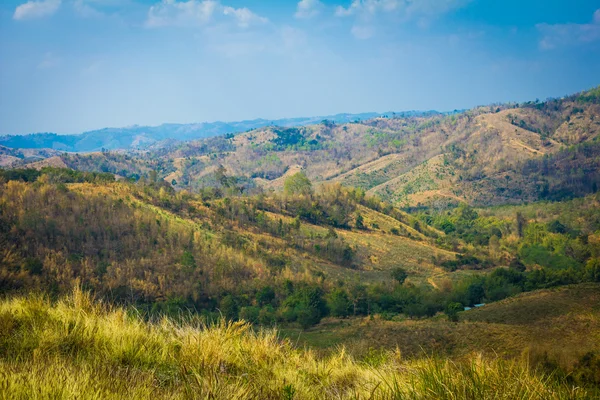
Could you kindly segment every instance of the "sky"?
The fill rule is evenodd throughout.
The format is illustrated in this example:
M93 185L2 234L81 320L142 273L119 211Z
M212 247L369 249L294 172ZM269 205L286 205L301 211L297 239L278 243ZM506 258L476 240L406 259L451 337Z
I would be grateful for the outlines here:
M35 132L76 133L99 128L213 121L232 121L260 118L271 119L352 112L430 110L448 111L499 102L532 100L558 97L600 85L600 0L303 0L299 1L173 0L4 0L0 1L0 134L19 134Z

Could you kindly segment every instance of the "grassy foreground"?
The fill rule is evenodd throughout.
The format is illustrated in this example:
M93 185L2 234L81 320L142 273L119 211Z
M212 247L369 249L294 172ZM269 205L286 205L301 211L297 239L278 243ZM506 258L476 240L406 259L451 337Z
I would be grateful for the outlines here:
M69 297L55 303L39 296L15 298L0 301L0 399L53 398L103 399L112 398L145 399L149 398L276 399L576 399L592 398L592 394L581 388L572 387L553 376L534 371L524 362L489 359L474 355L466 361L456 362L434 358L407 360L401 358L399 350L360 361L353 359L343 348L324 359L309 350L296 349L289 341L281 340L275 330L253 331L246 323L222 323L207 327L197 320L181 324L165 319L151 324L121 309L95 302L87 293L77 290Z

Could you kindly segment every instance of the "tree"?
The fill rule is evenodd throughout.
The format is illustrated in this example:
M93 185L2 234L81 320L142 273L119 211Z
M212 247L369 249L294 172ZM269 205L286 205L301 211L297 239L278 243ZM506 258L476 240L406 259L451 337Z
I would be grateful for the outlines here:
M461 204L458 209L458 214L461 219L467 221L472 221L476 219L477 219L478 215L477 213L472 207L465 203L461 203Z
M364 220L363 216L359 213L357 213L355 223L356 228L359 229L365 229Z
M218 182L224 187L230 187L230 179L226 174L227 170L226 169L223 165L219 165L217 169L215 171L215 177Z
M231 295L227 295L220 300L219 307L220 311L224 317L230 320L236 320L238 317L238 308L236 300Z
M516 215L516 223L517 233L519 237L523 237L523 233L527 222L525 218L522 214L521 212L517 212Z
M263 306L264 305L270 304L275 298L275 293L274 289L270 286L265 286L258 291L256 295L256 299L259 305Z
M257 322L259 320L260 308L254 306L251 306L247 307L243 307L240 309L239 316L240 319L251 323Z
M339 317L344 318L348 316L350 309L352 305L350 301L346 292L342 289L335 289L329 294L327 301L328 306L330 310L330 314L335 317Z
M153 182L153 184L157 183L158 179L158 175L157 171L153 170L152 169L149 173L149 178L152 184Z
M286 178L284 182L284 192L289 195L299 194L308 195L312 193L312 185L310 181L303 172L299 172Z
M401 285L403 284L408 276L407 272L402 268L398 267L392 270L391 273L392 278L394 279Z
M464 310L464 308L462 304L455 302L450 302L446 307L445 312L447 316L449 321L454 322L458 322L458 312Z
M600 282L600 260L599 258L595 258L589 260L586 265L585 272L586 270L586 278L591 281L598 282Z
M509 265L509 268L515 270L519 272L525 272L526 268L526 267L521 261L519 258L516 257L512 259Z

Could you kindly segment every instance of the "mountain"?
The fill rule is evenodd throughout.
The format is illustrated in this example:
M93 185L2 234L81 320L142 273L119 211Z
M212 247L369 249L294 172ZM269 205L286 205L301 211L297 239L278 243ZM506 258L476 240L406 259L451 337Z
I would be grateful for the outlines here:
M131 136L122 136L119 130L103 130L102 141L96 139L100 133L93 133L71 146L82 148L94 148L110 142L113 147L128 146L136 134L137 144L144 143L145 149L81 154L60 154L61 161L53 160L53 164L85 171L111 172L120 176L137 179L153 170L162 178L179 189L197 190L217 184L214 173L220 165L247 190L280 190L286 177L293 172L303 171L314 184L338 182L346 186L362 188L370 194L404 208L436 204L440 207L464 202L474 205L516 204L530 201L567 199L595 192L600 184L600 89L592 90L548 101L488 106L450 114L424 113L389 114L350 122L334 122L356 118L358 115L340 115L314 123L320 118L278 121L281 125L306 123L310 125L288 127L270 125L238 133L187 141L167 139L166 127L183 139L199 132L193 125L165 125L149 136L142 127L130 128ZM213 126L211 134L246 127L251 123L226 128ZM32 160L9 158L7 165L27 165ZM252 124L268 124L263 119ZM45 138L54 140L55 136L46 134ZM46 164L29 164L39 168ZM6 139L16 141L17 136ZM155 139L142 141L151 136Z
M64 135L53 133L38 133L23 135L8 135L0 137L0 145L12 148L44 148L70 152L88 152L99 151L103 149L111 150L120 149L143 149L167 140L184 141L211 137L220 135L237 133L272 125L285 127L315 124L325 120L341 123L373 118L382 115L397 115L393 112L386 113L336 114L337 115L271 120L259 119L236 122L221 122L186 124L164 124L156 127L146 126L136 126L121 128L106 128L73 135ZM438 114L434 111L424 112L414 111L407 111L396 114L405 116Z

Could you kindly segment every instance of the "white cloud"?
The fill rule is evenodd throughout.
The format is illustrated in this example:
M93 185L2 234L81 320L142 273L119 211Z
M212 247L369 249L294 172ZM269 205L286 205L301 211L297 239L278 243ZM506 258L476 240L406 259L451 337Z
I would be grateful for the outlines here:
M73 3L73 7L75 11L80 17L87 18L96 18L103 17L105 14L94 7L88 4L89 1L83 0L75 0Z
M351 4L347 7L339 6L336 9L335 15L339 17L346 17L355 15L361 17L374 16L381 13L398 13L402 14L406 17L413 17L434 16L441 15L464 6L472 0L353 0Z
M247 8L235 8L222 5L218 0L203 0L199 1L195 0L182 1L172 0L164 0L150 7L146 23L146 27L185 26L183 27L203 26L215 21L220 17L232 18L240 28L247 28L252 25L264 24L269 20L255 14Z
M41 18L45 17L50 16L57 11L61 4L61 0L44 0L40 1L29 1L16 7L15 11L13 15L13 19L17 20L21 20Z
M542 35L539 45L541 49L548 50L553 49L557 47L595 42L600 40L600 8L594 12L591 23L581 24L570 23L564 24L548 24L544 23L535 26Z
M231 16L237 21L237 25L242 28L246 28L252 25L257 25L266 23L268 20L265 18L257 15L252 12L247 8L243 8L223 7L223 14L227 16Z
M401 0L353 0L351 4L346 8L342 6L338 6L336 9L335 15L339 17L346 17L354 15L363 16L375 15L380 12L389 12L394 11L404 5L405 1Z
M322 2L318 0L302 0L298 2L295 17L301 19L307 19L312 18L316 16L320 13L324 6Z
M415 20L420 27L424 29L428 28L432 20L442 15L464 6L473 0L354 0L346 7L342 6L338 6L335 12L335 16L343 18L353 17L357 22L353 27L351 31L357 38L364 39L372 37L375 31L374 26L378 23L380 18L386 16L405 21Z

